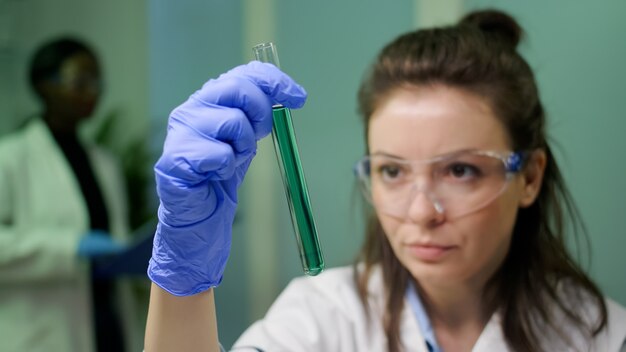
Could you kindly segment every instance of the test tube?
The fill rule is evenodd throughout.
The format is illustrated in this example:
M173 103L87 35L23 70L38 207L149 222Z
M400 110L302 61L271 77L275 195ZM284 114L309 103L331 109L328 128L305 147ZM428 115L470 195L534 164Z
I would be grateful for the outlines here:
M301 164L290 109L280 104L272 105L273 115L273 124L272 137L277 158L282 177L298 248L303 270L305 274L313 276L319 274L324 268L324 262L318 238L309 198L308 190ZM259 44L253 47L254 56L258 61L270 63L280 68L275 45L271 42Z

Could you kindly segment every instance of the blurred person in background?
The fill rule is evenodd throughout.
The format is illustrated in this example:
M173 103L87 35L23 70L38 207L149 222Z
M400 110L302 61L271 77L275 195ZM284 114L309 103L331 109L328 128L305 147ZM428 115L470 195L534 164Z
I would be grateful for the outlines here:
M83 352L128 351L137 337L132 294L128 284L98 270L99 261L122 252L126 247L125 238L128 234L127 200L122 173L114 156L79 136L79 126L93 114L102 92L102 73L95 51L82 41L71 37L64 37L47 42L36 50L30 63L29 73L31 87L43 105L40 115L30 119L16 131L0 140L0 334L2 351L79 351Z

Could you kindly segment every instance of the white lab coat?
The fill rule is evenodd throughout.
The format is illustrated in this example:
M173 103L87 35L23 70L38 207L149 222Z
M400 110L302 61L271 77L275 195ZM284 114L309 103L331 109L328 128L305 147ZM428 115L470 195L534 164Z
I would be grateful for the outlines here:
M21 130L0 140L0 351L92 352L95 348L94 343L88 261L77 257L79 238L89 230L89 214L79 183L66 159L43 121L35 119ZM110 156L94 146L86 148L108 211L112 236L119 237L127 235L127 213L123 183L119 169ZM129 348L137 350L141 343L138 339L133 303L128 283L121 282L119 286L119 301Z
M254 346L266 352L296 352L339 351L343 352L386 351L386 341L381 319L384 308L384 296L381 270L377 268L369 284L371 315L369 319L361 304L353 278L353 269L347 267L328 270L316 277L297 278L293 280L274 303L264 318L251 326L236 342L233 349L249 346ZM590 349L585 349L586 344L584 340L575 345L581 347L581 351L618 352L626 338L626 310L611 300L607 300L609 315L608 327L591 344ZM415 316L406 301L400 319L400 338L406 352L428 352ZM498 313L493 315L473 348L473 352L509 351L500 328ZM546 345L548 351L567 351L561 347L555 346L547 338ZM574 340L579 341L579 337L573 336Z

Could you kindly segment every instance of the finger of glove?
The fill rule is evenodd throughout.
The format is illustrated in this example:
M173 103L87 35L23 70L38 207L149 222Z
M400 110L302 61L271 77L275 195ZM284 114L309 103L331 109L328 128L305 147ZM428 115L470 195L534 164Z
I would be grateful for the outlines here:
M257 61L252 61L249 63L235 68L225 74L225 76L232 74L237 75L242 74L253 82L270 98L273 104L278 103L290 108L301 108L306 101L307 93L303 87L301 86L290 77L274 65Z
M258 140L270 133L272 125L271 106L278 103L291 108L300 108L306 100L306 91L292 79L273 65L252 60L249 64L239 66L231 70L214 80L209 81L198 91L192 97L206 104L214 104L238 108L244 111L250 120Z
M242 110L215 106L209 107L191 103L184 104L173 112L169 125L163 153L156 166L162 173L171 176L188 185L192 185L207 180L222 180L229 179L233 175L235 168L247 163L256 154L256 141L253 129Z
M155 172L156 177L157 193L161 202L158 213L159 220L173 226L183 226L194 223L205 219L215 212L219 205L216 197L209 182L201 183L195 186L188 186L175 179L168 175L163 175L157 169Z
M158 211L158 218L161 223L174 227L189 226L213 217L223 218L231 216L235 213L237 205L237 188L242 179L235 175L230 179L222 181L204 182L194 186L182 185L176 180L167 175L160 174L157 169L156 173L157 192L160 199L160 205ZM236 169L238 175L241 169L247 167L247 163Z

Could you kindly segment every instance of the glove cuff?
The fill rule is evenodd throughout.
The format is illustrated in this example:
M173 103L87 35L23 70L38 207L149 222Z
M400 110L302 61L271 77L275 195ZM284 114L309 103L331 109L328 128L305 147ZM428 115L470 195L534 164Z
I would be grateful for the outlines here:
M148 270L148 275L149 279L162 289L175 296L181 297L194 295L205 291L211 288L217 287L222 282L223 275L218 278L217 281L211 281L195 284L197 285L185 285L181 287L180 283L173 277L177 274L162 275L163 270L160 267L153 259L150 259Z
M152 257L149 262L148 271L149 278L160 287L170 293L177 296L184 296L193 295L217 286L221 283L223 274L230 251L233 216L216 218L211 218L191 226L181 227L173 227L160 222L157 227L154 240ZM209 242L197 241L204 238L210 238Z

